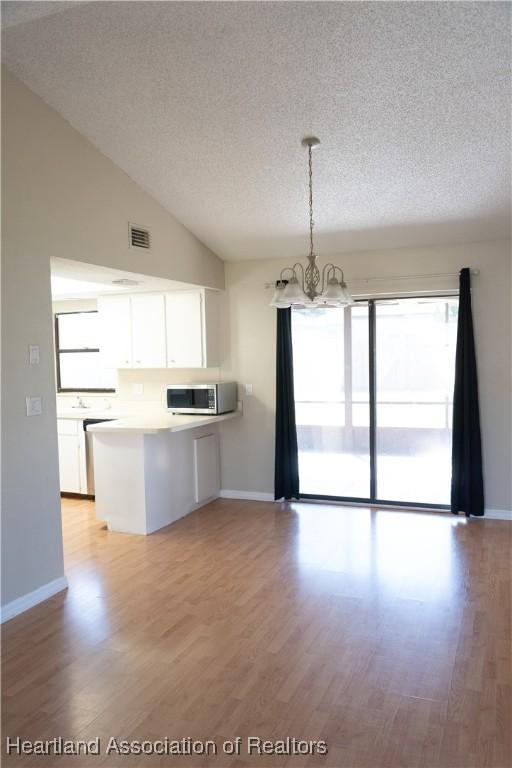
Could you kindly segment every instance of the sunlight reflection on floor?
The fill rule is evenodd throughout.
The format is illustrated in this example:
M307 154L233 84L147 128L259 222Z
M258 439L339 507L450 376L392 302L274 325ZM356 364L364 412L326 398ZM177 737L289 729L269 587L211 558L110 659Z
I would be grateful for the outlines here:
M336 577L340 593L357 594L357 583L363 594L371 583L386 594L393 593L404 599L426 601L450 598L457 581L454 577L453 535L458 526L466 525L466 520L454 517L447 513L419 512L371 509L363 507L349 507L294 503L291 507L298 518L299 528L297 555L302 567L323 572L329 572ZM333 588L331 577L328 588ZM321 578L329 578L327 573Z

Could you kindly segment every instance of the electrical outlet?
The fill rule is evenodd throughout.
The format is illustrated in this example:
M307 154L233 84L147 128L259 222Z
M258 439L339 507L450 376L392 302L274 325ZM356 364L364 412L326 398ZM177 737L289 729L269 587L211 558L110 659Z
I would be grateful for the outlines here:
M244 385L245 389L245 394L248 396L252 396L253 394L253 385L251 384L246 384Z
M26 397L26 416L37 416L42 414L42 398L38 396L34 397Z

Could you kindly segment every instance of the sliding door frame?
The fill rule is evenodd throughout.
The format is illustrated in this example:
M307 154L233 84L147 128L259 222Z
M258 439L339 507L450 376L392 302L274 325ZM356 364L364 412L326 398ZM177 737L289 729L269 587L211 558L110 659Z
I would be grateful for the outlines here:
M369 442L370 476L370 497L362 497L340 496L301 493L299 498L352 503L366 505L414 508L430 510L450 510L450 505L398 501L387 499L378 499L377 494L377 395L376 358L376 303L382 301L390 301L402 299L416 299L424 297L426 299L450 299L459 298L458 293L451 293L415 295L385 296L377 298L363 299L356 299L355 304L368 304L369 374Z

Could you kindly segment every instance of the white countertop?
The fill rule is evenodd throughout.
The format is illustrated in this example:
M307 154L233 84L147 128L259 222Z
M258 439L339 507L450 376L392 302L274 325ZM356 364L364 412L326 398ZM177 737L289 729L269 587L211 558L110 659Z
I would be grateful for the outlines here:
M157 415L153 414L148 416L141 415L122 418L117 420L88 426L87 431L93 433L124 433L131 432L149 434L154 434L165 431L174 432L187 430L235 418L241 415L240 410L215 416L201 415L179 415L167 414Z

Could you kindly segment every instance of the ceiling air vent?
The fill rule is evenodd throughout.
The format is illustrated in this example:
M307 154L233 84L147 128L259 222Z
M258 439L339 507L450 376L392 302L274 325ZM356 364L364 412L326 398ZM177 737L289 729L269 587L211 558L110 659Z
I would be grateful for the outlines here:
M121 278L119 279L115 279L111 281L113 285L124 286L135 286L139 284L139 281L138 281L131 279L125 278Z
M149 230L129 223L129 238L130 246L139 248L150 249L150 235Z

